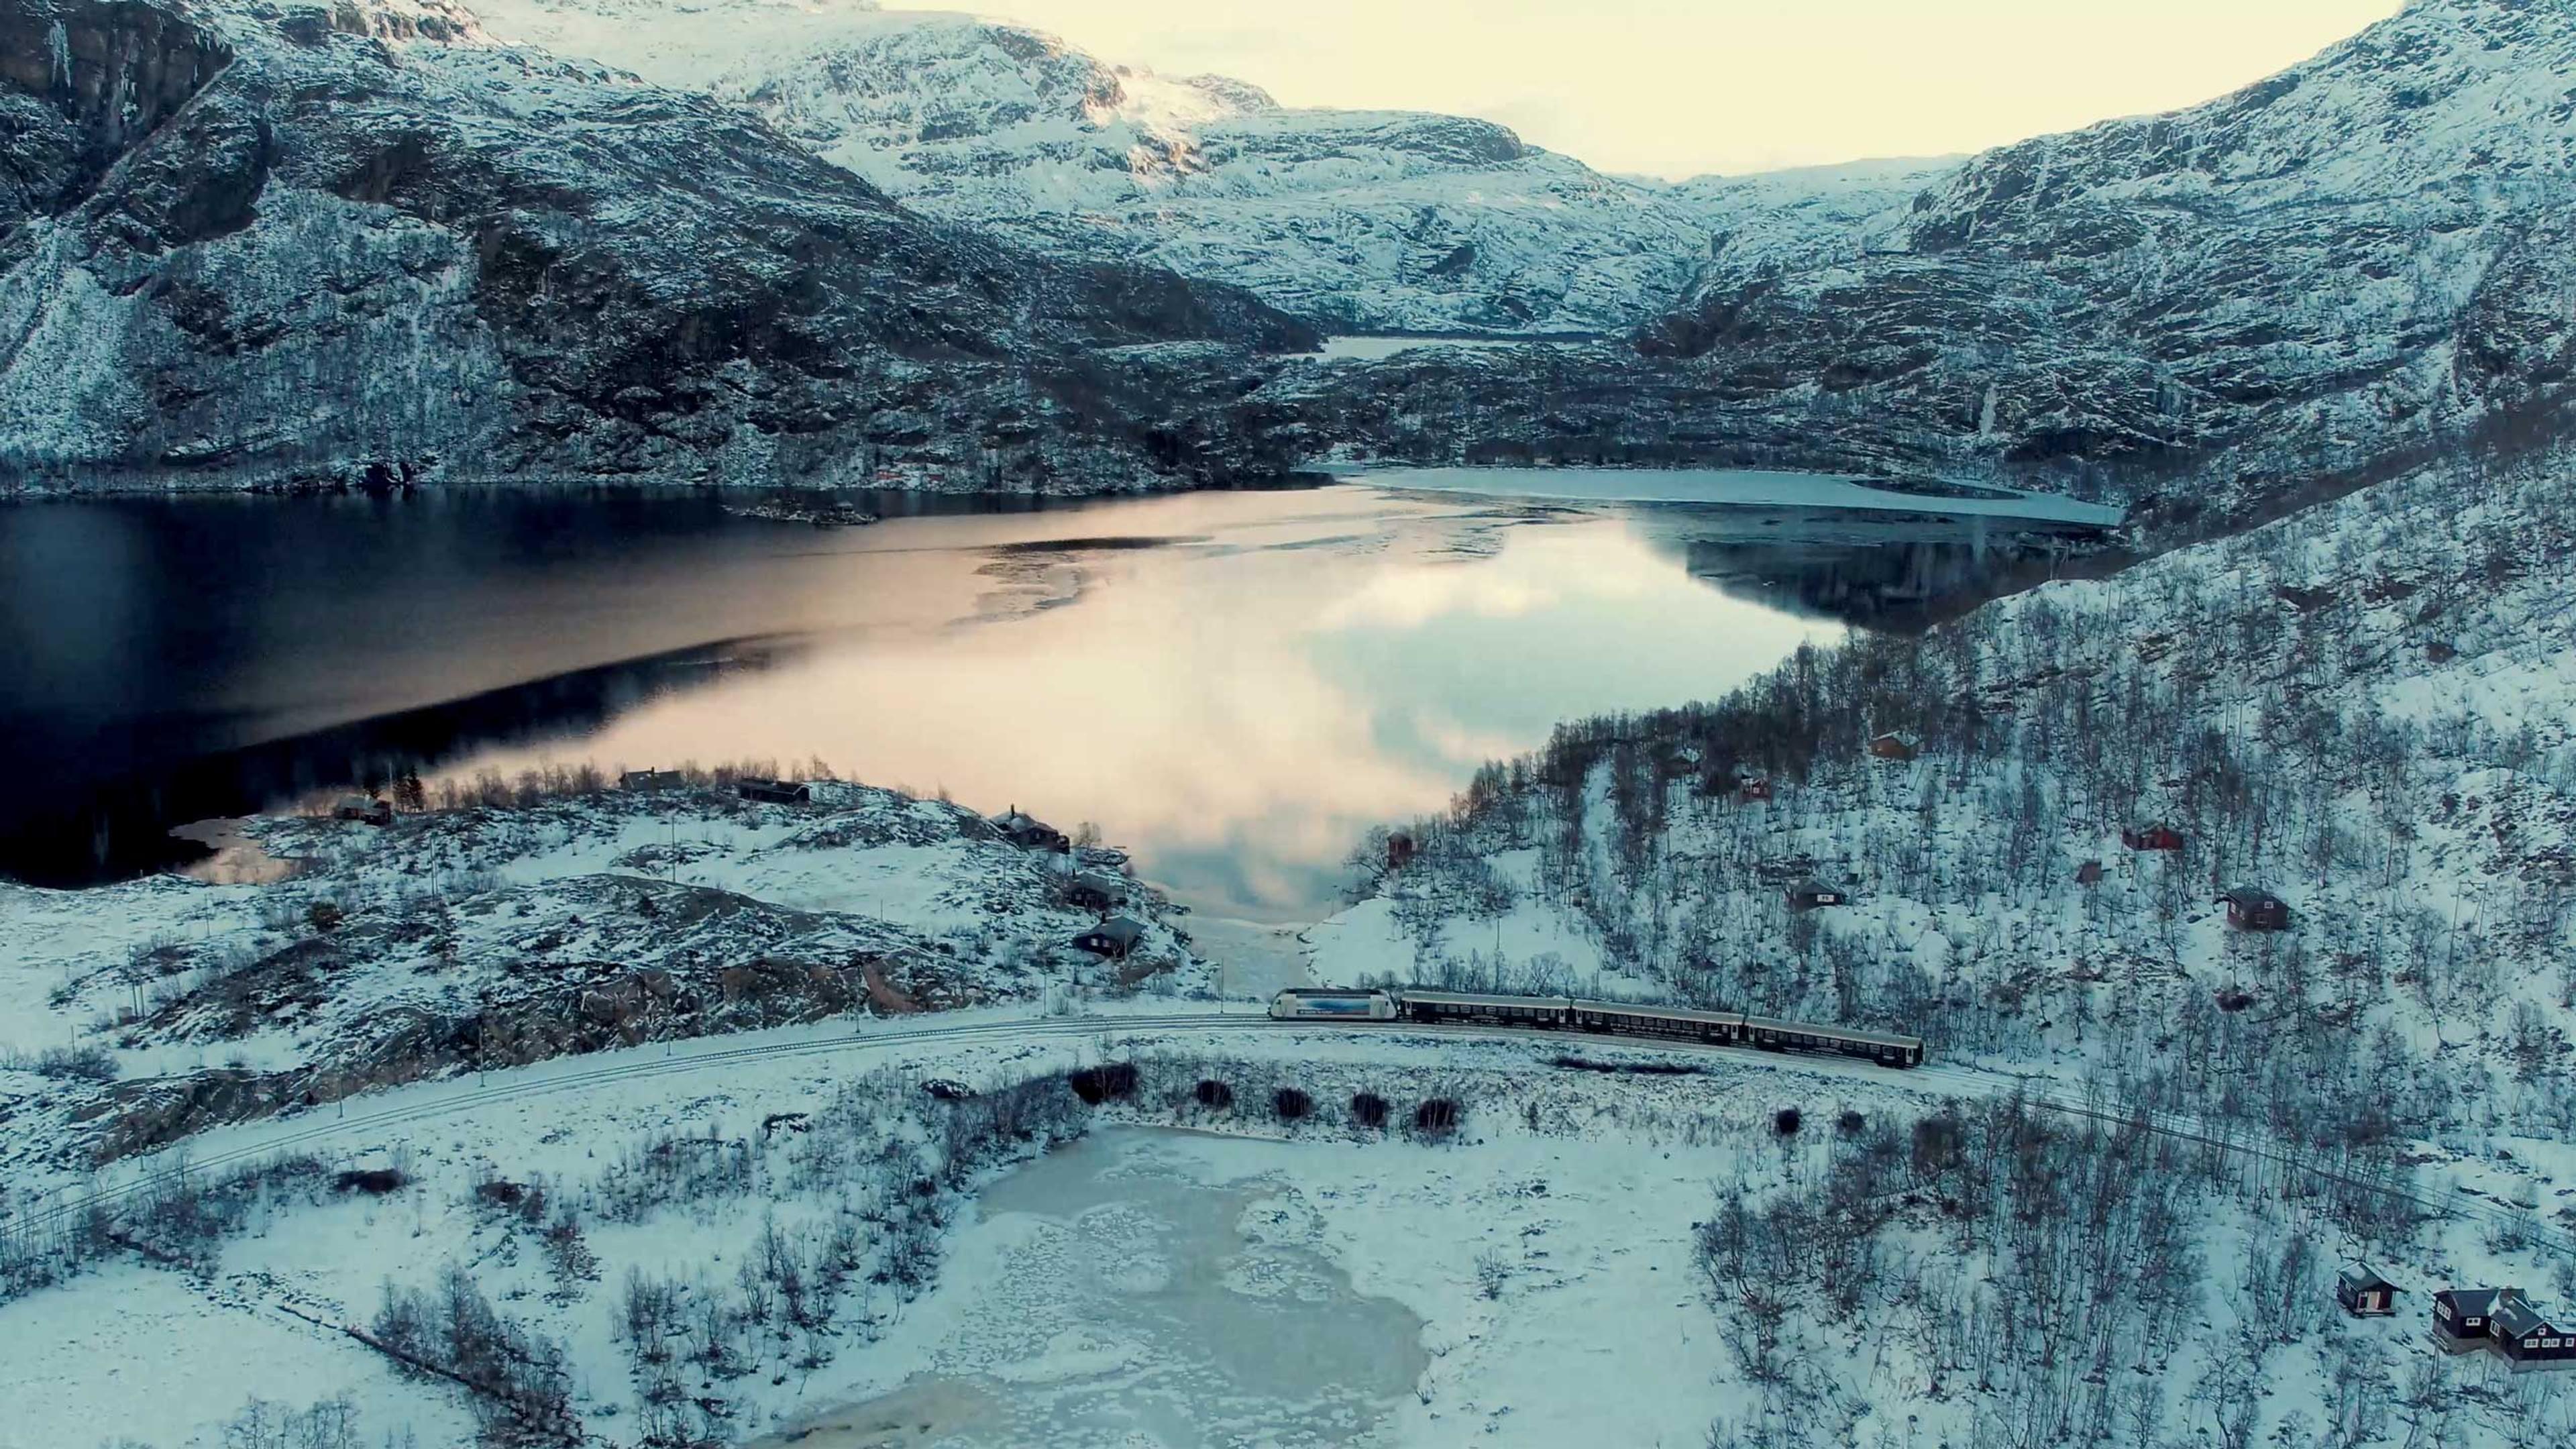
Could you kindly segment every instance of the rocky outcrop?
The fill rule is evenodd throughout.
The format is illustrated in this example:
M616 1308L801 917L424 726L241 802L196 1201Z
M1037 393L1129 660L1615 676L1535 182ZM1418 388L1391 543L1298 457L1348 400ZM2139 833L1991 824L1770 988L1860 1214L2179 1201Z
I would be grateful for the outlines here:
M172 10L138 0L91 4L15 3L0 6L0 249L6 249L26 220L55 215L80 203L108 170L196 97L234 58L230 47L216 34Z
M0 263L0 483L264 484L354 476L373 464L431 479L539 475L1089 491L1275 476L1294 462L1237 396L1255 351L1306 345L1312 331L1237 291L1135 266L1045 260L919 217L735 108L531 52L383 39L462 26L423 10L229 19L221 36L151 0L0 0L0 34L34 38L35 64L13 43L0 104L53 118L2 146L16 214Z

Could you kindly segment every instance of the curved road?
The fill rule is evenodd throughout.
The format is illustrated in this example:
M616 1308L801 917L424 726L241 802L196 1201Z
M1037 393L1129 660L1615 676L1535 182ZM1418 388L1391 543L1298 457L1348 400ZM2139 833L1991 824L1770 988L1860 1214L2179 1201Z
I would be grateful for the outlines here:
M489 1106L643 1080L718 1070L755 1061L885 1051L910 1046L1003 1043L1112 1035L1128 1038L1222 1031L1361 1033L1374 1037L1563 1042L1568 1034L1548 1029L1391 1023L1339 1027L1314 1021L1274 1022L1265 1015L1204 1010L1149 1015L1016 1019L862 1030L852 1035L706 1049L495 1082L377 1111L336 1114L258 1141L158 1168L0 1223L13 1233L42 1233L193 1174L237 1166L348 1135L372 1136ZM2045 1079L1933 1064L1902 1070L1831 1056L1785 1056L1740 1048L1658 1040L1580 1035L1576 1039L1629 1049L1715 1055L1742 1062L1914 1088L1930 1094L1989 1098L2018 1090L2027 1100L2066 1114L2118 1125L2137 1117ZM2438 1216L2460 1215L2525 1234L2562 1252L2576 1253L2576 1236L2549 1226L2534 1213L2462 1189L2446 1193L2410 1192L2340 1177L2277 1145L2213 1131L2198 1119L2171 1113L2148 1113L2145 1126L2158 1134L2400 1198ZM185 1145L155 1155L166 1159Z

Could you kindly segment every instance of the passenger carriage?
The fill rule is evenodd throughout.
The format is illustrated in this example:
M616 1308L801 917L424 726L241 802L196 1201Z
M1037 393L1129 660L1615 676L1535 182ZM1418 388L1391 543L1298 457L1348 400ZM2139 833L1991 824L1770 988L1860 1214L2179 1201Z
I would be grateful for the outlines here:
M1433 1025L1471 1025L1574 1030L1652 1040L1683 1041L1769 1050L1830 1053L1900 1068L1919 1065L1925 1058L1925 1043L1913 1036L1723 1012L1584 999L1411 990L1374 990L1351 988L1289 988L1273 995L1268 1014L1276 1020L1405 1021Z
M1399 995L1401 1015L1410 1020L1429 1023L1470 1023L1513 1026L1560 1027L1567 1023L1571 1000L1559 997L1506 996L1407 990Z
M1924 1048L1920 1038L1851 1028L1833 1027L1761 1017L1744 1018L1744 1043L1760 1049L1778 1051L1817 1051L1866 1058L1886 1065L1908 1067L1921 1064Z
M1576 1027L1595 1032L1694 1040L1713 1044L1734 1045L1742 1043L1744 1016L1737 1014L1578 999L1571 1005L1571 1021Z

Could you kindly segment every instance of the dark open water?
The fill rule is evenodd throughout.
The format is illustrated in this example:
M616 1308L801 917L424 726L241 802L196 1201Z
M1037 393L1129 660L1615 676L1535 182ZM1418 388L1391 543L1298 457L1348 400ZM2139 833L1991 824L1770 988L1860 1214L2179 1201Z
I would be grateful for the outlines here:
M1560 718L1708 697L1847 626L1908 627L2028 565L2027 545L1992 521L1652 503L1562 503L1351 485L1033 507L876 500L888 522L838 531L729 516L710 494L493 490L391 498L114 500L0 507L0 873L43 884L88 884L191 858L170 825L286 804L415 768L430 776L588 759L607 767L819 756L850 777L1101 826L1148 874L1199 906L1262 919L1307 918L1332 897L1342 857L1367 826L1439 808L1483 760L1536 745Z

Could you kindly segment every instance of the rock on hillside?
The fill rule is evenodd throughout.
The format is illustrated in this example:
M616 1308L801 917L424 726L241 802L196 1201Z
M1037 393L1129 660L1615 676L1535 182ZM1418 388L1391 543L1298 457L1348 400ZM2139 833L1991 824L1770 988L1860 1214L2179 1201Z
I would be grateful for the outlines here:
M1172 79L1109 63L1038 31L959 15L882 10L849 0L794 5L781 0L482 0L474 8L494 34L631 69L657 82L745 103L822 154L927 213L981 224L1038 249L1087 258L1142 262L1246 287L1273 304L1343 331L1593 332L1626 329L1674 299L1709 246L1710 225L1687 193L1604 176L1486 121L1422 113L1285 109L1253 85L1217 77Z
M1087 491L1276 474L1287 462L1241 394L1252 349L1304 346L1312 332L1235 290L1117 263L1045 260L920 217L736 108L601 68L479 41L470 18L432 7L198 11L166 0L0 0L0 371L0 483L264 484L333 476L593 476Z
M2576 146L2576 10L2523 0L2417 0L2401 14L2287 72L2205 105L1988 151L1919 197L1898 223L1866 222L1843 252L1781 271L1711 265L1686 304L1639 336L1647 354L1685 360L1706 385L1774 412L1834 410L1965 467L2129 468L2229 461L2259 477L2399 463L2434 442L2477 431L2514 436L2554 430L2576 354L2576 238L2569 162Z

